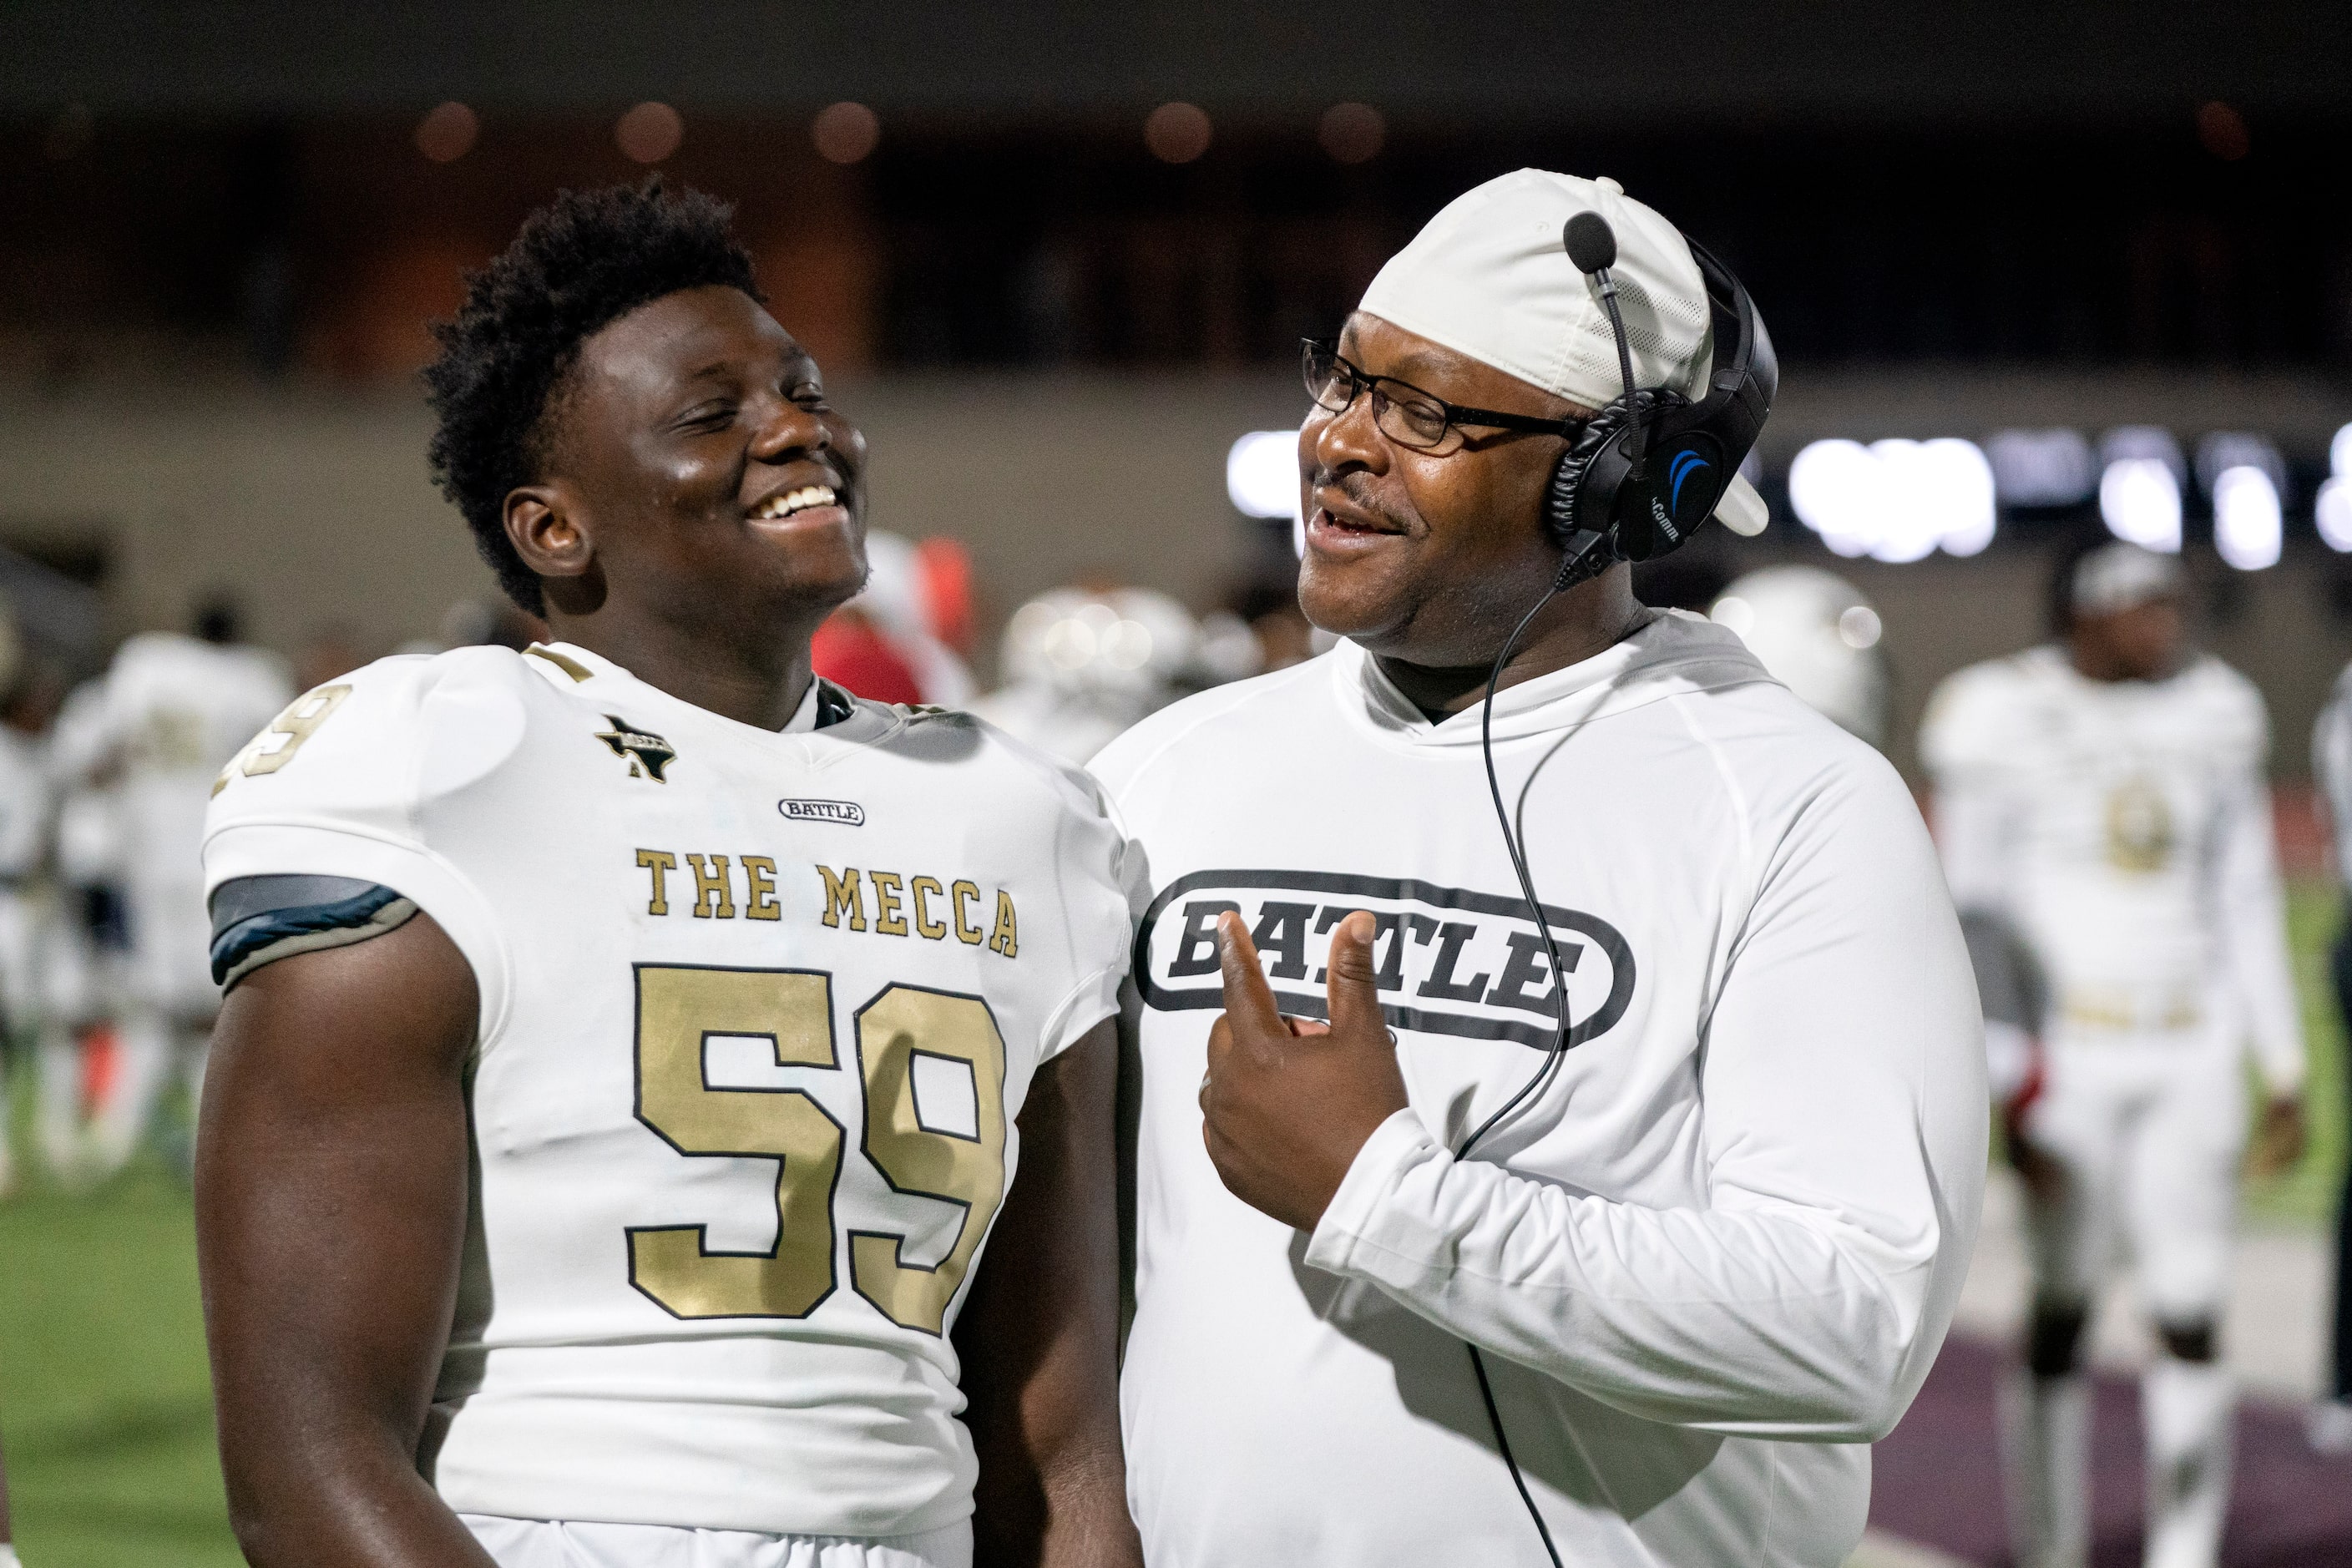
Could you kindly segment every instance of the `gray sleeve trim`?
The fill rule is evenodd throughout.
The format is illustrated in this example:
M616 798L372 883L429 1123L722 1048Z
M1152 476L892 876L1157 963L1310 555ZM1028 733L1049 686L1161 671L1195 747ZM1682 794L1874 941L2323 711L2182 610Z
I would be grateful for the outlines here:
M416 904L390 888L353 879L300 875L271 875L232 879L215 890L211 900L213 925L212 964L214 978L226 990L259 967L286 957L359 942L397 928L416 912Z

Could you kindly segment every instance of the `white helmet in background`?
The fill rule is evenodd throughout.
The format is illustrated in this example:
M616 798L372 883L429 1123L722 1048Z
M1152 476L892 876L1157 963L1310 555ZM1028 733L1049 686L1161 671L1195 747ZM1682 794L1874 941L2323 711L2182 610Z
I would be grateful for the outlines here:
M1179 680L1192 665L1201 639L1201 626L1181 605L1168 595L1149 589L1121 588L1095 592L1066 587L1050 591L1023 605L1010 619L1001 647L1000 668L1006 684L1039 684L1067 692L1142 696L1153 694Z
M1052 589L1023 605L1011 617L1000 648L1001 688L973 704L973 711L1024 741L1073 763L1082 763L1127 728L1199 685L1228 678L1233 638L1198 622L1177 600L1150 589Z
M1870 744L1883 748L1886 737L1889 675L1880 641L1884 626L1875 609L1857 587L1828 571L1802 564L1761 569L1734 581L1712 605L1710 618L1738 635L1770 674L1807 703Z

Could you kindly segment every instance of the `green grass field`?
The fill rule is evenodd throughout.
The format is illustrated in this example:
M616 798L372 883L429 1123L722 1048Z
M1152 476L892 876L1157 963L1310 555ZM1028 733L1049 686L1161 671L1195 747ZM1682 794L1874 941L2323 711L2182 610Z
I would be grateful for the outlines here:
M228 1531L215 1451L187 1197L157 1169L140 1170L89 1199L38 1190L0 1207L0 1423L19 1552L31 1568L121 1568L130 1564L227 1568L243 1561Z
M38 1187L0 1207L0 1424L20 1551L30 1568L226 1568L241 1560L228 1531L215 1448L188 1201L157 1166L148 1166L91 1197L74 1197ZM2324 988L2324 952L2340 917L2334 889L2313 884L2295 889L2291 921L2312 1044L2313 1145L2298 1170L2247 1193L2250 1219L2263 1225L2317 1226L2330 1214L2346 1152L2343 1037Z

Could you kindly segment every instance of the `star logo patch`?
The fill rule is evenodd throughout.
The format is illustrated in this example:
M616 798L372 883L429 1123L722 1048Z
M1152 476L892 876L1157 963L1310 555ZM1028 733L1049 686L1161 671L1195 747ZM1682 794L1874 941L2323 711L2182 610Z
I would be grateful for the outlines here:
M664 768L677 754L661 736L634 729L617 716L606 714L613 730L594 735L608 746L615 755L627 761L631 778L649 775L656 782L666 783Z

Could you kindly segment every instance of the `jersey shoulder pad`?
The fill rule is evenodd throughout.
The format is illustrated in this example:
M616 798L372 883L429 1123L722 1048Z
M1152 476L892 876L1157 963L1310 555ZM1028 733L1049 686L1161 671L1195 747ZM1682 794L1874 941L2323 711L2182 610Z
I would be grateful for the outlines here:
M1929 770L1938 773L1996 766L2014 758L2016 745L2027 731L2041 676L2028 655L1990 660L1962 668L1944 679L1932 694L1921 723L1918 749Z
M969 711L949 710L938 715L978 739L1013 774L1042 795L1054 807L1089 818L1106 817L1108 811L1101 784L1087 770L1016 736L986 719Z
M425 798L479 779L503 763L519 747L526 722L525 683L534 679L510 649L470 647L436 656L393 655L297 697L228 762L214 785L206 835L248 823L302 823L403 839L412 837L415 807Z

